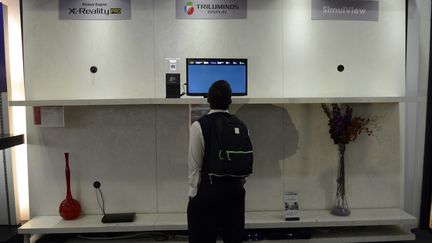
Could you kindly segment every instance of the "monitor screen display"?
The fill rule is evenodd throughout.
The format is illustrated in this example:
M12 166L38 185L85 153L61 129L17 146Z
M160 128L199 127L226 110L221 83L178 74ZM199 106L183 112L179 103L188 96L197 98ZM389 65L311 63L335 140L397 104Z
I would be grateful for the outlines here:
M235 59L189 58L186 60L187 66L187 94L191 96L206 96L211 85L218 80L226 80L231 86L233 96L243 96L247 95L247 59Z

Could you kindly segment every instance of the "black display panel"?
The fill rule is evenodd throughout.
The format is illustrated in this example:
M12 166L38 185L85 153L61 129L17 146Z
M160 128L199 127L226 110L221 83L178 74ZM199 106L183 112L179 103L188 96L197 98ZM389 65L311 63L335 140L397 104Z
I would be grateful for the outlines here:
M206 96L209 88L216 80L226 80L231 86L233 96L247 96L247 59L231 59L223 58L225 59L215 58L186 58L187 84L187 94L190 96Z

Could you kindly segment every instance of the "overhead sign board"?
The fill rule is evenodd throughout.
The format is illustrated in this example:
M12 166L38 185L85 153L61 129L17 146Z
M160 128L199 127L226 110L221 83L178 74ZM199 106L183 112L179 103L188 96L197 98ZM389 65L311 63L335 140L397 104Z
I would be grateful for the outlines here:
M131 0L59 0L59 15L60 19L69 20L127 20L131 19Z
M243 19L247 17L247 0L176 0L176 18L179 19Z
M312 0L312 20L346 20L369 21L378 21L379 17L379 0Z

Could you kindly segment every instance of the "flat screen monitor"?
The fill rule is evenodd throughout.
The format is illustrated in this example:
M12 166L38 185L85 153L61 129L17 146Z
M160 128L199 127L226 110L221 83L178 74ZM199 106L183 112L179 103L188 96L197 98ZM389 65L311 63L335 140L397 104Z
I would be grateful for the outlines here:
M207 96L209 88L216 80L226 80L231 86L233 96L247 96L247 59L234 59L198 58L187 58L186 62L187 64L187 94L190 96Z

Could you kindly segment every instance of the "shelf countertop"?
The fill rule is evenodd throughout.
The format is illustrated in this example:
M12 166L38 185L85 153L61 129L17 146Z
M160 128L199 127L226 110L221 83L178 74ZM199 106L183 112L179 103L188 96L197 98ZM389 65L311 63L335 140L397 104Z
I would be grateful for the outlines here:
M175 104L181 105L190 104L207 104L207 99L200 97L184 97L182 98L149 98L127 99L80 99L58 100L23 100L9 101L9 106L85 106L108 105L141 105L152 104L156 105ZM403 102L406 98L396 96L394 97L302 97L280 98L259 98L237 97L233 97L233 104L302 104L325 103L394 103ZM412 97L410 100L415 101Z
M356 226L375 226L398 225L413 225L417 222L416 218L400 209L396 208L384 208L380 209L352 209L350 216L345 217L333 216L326 210L309 210L301 211L299 221L285 221L283 211L251 212L246 212L246 223L245 227L250 229L271 228L288 228L311 227L333 227ZM76 220L66 221L59 216L39 216L32 219L18 229L19 234L81 233L112 232L162 231L171 230L187 230L187 218L185 213L164 213L162 214L137 214L135 221L128 223L115 223L105 224L101 223L102 215L88 215L82 216Z

